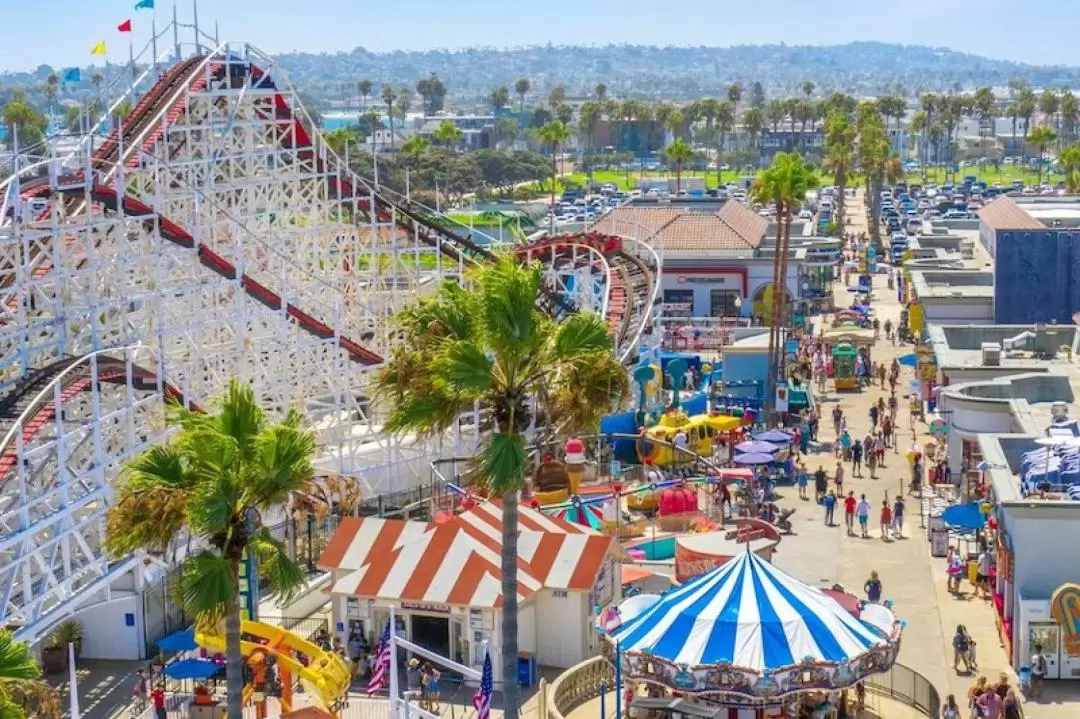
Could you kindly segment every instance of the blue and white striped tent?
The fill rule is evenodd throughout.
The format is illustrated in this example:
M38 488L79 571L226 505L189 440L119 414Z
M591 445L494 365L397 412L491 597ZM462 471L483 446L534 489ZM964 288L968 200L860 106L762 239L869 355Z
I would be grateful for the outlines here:
M748 551L719 567L665 593L655 605L613 631L610 636L625 656L639 653L683 667L725 666L761 674L812 662L842 664L889 645L891 640L855 617L824 592L799 581Z

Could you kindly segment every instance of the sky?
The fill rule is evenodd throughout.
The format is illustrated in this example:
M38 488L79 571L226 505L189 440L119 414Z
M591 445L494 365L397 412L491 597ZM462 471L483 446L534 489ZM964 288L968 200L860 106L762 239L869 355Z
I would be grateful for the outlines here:
M212 34L215 19L220 27L220 39L248 42L271 54L294 50L335 52L360 46L377 51L485 46L504 47L540 44L596 44L623 43L659 45L834 44L863 40L942 46L995 58L1038 64L1080 65L1080 45L1054 29L1080 25L1080 3L1075 0L980 0L973 4L947 0L708 0L678 4L686 11L670 14L663 0L543 0L539 2L503 0L198 0L199 23ZM157 0L154 12L133 10L136 0L50 0L46 2L0 0L0 24L7 26L0 36L0 70L26 71L44 63L57 67L90 63L89 49L98 39L107 41L109 61L126 62L130 38L138 51L150 38L151 18L155 13L160 27L172 17L173 1ZM181 22L192 21L192 0L181 0L178 9ZM132 35L118 34L116 26L128 18L135 22Z

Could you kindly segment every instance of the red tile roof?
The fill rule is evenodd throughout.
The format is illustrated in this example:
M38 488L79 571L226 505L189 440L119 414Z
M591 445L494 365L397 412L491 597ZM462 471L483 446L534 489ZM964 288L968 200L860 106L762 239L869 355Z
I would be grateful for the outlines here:
M634 237L641 241L662 243L665 250L685 251L702 250L755 250L764 238L769 222L738 201L727 201L717 213L694 212L683 208L616 208L589 229L596 232Z
M987 227L993 230L1035 230L1046 229L1045 225L1026 211L1009 197L1000 196L978 211L978 217Z

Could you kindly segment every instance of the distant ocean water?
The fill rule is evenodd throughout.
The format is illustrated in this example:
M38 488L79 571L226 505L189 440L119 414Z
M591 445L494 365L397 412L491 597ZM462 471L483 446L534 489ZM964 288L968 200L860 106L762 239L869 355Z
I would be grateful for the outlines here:
M357 123L357 114L352 114L330 113L323 115L322 128L327 131L348 127Z

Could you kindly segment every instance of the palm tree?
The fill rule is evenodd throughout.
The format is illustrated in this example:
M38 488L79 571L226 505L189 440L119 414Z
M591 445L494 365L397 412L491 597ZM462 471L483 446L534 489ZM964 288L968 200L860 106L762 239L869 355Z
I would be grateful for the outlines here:
M826 153L823 163L823 169L834 175L834 183L837 187L836 200L836 223L838 235L843 236L846 217L846 188L855 166L855 141L857 134L856 129L848 116L835 111L827 118L825 131Z
M180 428L168 444L151 447L129 462L116 488L116 501L107 514L105 547L113 557L129 556L137 551L163 552L182 537L191 537L202 550L188 554L181 564L178 587L181 605L204 627L224 622L229 719L241 719L244 681L240 626L239 579L244 553L257 558L259 570L269 586L269 594L285 604L305 582L304 571L291 560L285 545L273 538L259 516L286 506L294 492L309 492L313 472L311 458L315 448L314 436L300 429L301 414L291 409L280 423L269 424L251 385L235 379L231 381L217 414L201 415L172 403L168 410L169 420Z
M1073 143L1062 150L1058 159L1058 163L1065 175L1066 191L1071 194L1080 192L1080 143Z
M493 109L494 115L498 115L500 110L508 105L510 100L510 94L508 89L504 86L500 85L493 90L489 98L489 101Z
M1019 115L1024 120L1022 149L1027 146L1029 133L1032 129L1032 118L1035 112L1037 104L1037 99L1033 90L1029 87L1025 85L1020 89L1017 101L1017 107ZM1026 162L1026 153L1023 153L1024 158Z
M27 717L46 719L59 719L61 712L56 693L46 684L39 680L42 671L27 644L17 641L7 629L0 629L0 716L4 719L20 719Z
M752 147L758 148L758 160L757 165L760 165L761 151L760 139L765 123L763 112L761 108L752 106L745 111L742 116L742 124L747 134Z
M383 85L381 92L382 101L387 105L387 116L389 124L390 147L392 152L394 149L394 105L396 100L398 100L398 95L392 86L388 85Z
M1038 102L1039 109L1043 114L1046 122L1052 125L1056 132L1060 130L1057 116L1060 106L1060 99L1056 92L1050 89L1046 89L1039 97Z
M729 100L724 100L717 103L715 109L717 160L717 169L718 185L722 184L722 173L723 157L727 136L734 128L735 122L735 113L734 106Z
M1041 185L1043 165L1046 160L1046 154L1048 150L1057 141L1057 135L1050 127L1040 126L1033 130L1027 140L1027 141L1038 150L1037 184Z
M926 184L927 180L928 144L925 140L929 127L929 117L925 111L920 110L913 113L910 123L911 132L923 139L920 143L919 154L923 183Z
M602 103L606 101L608 96L608 88L605 83L601 82L596 85L594 91L596 96L596 100Z
M667 160L675 166L676 178L676 196L678 196L681 190L681 177L684 164L692 160L694 156L694 152L691 146L684 140L680 138L674 140L664 151Z
M807 98L811 97L815 89L815 85L811 80L807 80L802 83L802 89L803 93Z
M578 118L578 131L582 141L582 149L584 169L591 182L593 175L593 163L590 157L594 135L603 113L603 107L601 103L596 101L585 101L579 109Z
M464 139L464 132L454 125L452 121L444 119L436 129L433 136L435 141L443 145L448 148L453 148Z
M362 109L361 112L361 117L367 114L368 104L368 99L371 95L373 88L373 84L371 80L367 79L363 79L357 82L357 91L361 98Z
M460 415L478 409L493 419L493 427L482 439L468 473L492 495L501 498L502 526L502 653L504 712L507 717L518 717L520 693L517 682L518 645L517 558L519 492L524 486L528 462L526 445L530 426L540 418L548 434L559 428L574 432L591 430L626 391L627 374L612 354L612 341L603 318L591 313L575 313L558 322L538 310L536 304L545 280L537 265L522 265L509 255L498 255L495 262L471 269L465 288L454 281L442 284L434 294L420 298L396 315L403 339L374 380L378 396L388 405L387 433L440 437L457 424Z
M555 199L557 184L557 157L559 147L569 139L570 135L568 128L561 120L556 119L549 122L537 131L537 135L540 140L548 145L551 153L551 210L550 231L554 233L554 219Z
M526 96L531 88L531 84L529 78L523 77L515 81L514 90L519 99L519 114L524 115L524 104Z
M771 412L775 404L776 387L782 363L781 328L786 321L785 313L788 302L786 276L792 219L799 211L805 201L807 192L819 186L818 178L810 167L805 164L799 155L780 152L775 156L772 166L763 172L754 183L751 193L756 200L765 204L775 202L777 213L777 243L774 258L774 269L770 312L771 316L768 352L768 373L765 398L768 422L772 422Z
M736 111L743 95L743 86L737 82L727 86L726 93L727 99L731 102Z
M1080 103L1077 98L1070 89L1066 88L1062 94L1060 106L1061 132L1064 139L1070 142L1075 141L1078 121L1080 121Z
M980 151L983 151L982 143L984 138L988 135L993 138L994 132L994 118L997 112L996 99L990 87L982 87L977 89L972 101L972 107L980 123L979 133L980 137Z
M329 132L324 133L324 139L329 148L340 157L344 156L346 147L353 143L356 138L352 131L348 128L337 128Z
M871 237L879 252L881 247L880 224L880 215L881 189L886 182L899 181L903 176L903 168L898 156L891 152L889 140L882 117L871 103L864 103L860 108L858 125L859 157L859 165L866 178L871 204L869 209Z

